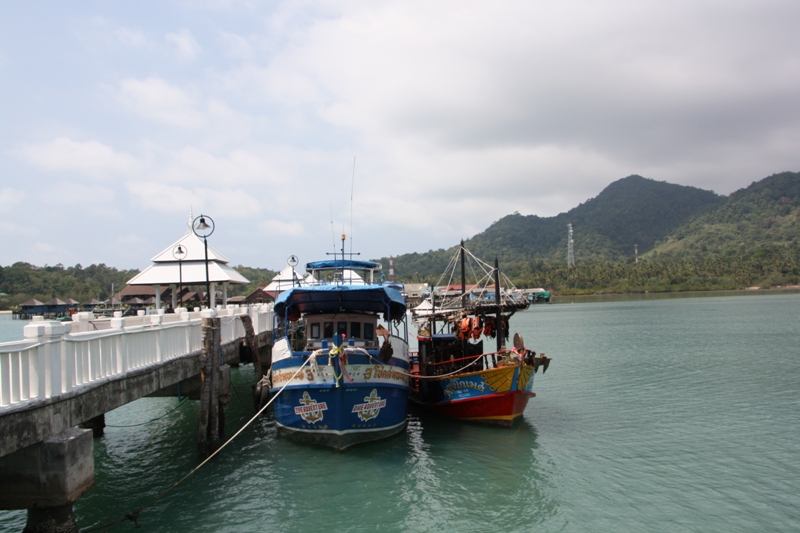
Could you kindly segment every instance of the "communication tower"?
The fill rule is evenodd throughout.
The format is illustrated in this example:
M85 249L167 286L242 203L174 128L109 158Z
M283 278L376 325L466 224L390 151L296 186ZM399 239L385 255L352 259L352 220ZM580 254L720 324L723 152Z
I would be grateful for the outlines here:
M639 260L638 253L638 244L635 244L635 264L638 264Z
M568 267L574 266L575 263L573 245L574 245L573 234L573 229L571 223L568 223Z
M389 261L389 279L392 283L394 280L394 271L393 260L393 256L390 256Z

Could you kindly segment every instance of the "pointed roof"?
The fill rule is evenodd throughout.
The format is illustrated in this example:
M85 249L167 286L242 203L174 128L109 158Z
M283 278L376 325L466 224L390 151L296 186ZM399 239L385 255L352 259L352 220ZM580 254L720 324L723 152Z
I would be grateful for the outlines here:
M151 261L157 263L169 263L173 262L177 263L177 259L173 253L177 246L181 244L185 252L185 256L181 259L183 262L195 260L204 261L205 259L204 241L192 232L190 228L185 235L163 250L154 256ZM227 264L229 260L209 244L208 247L208 257L209 261L216 261Z
M301 284L302 280L297 275L292 266L287 266L279 273L272 280L263 290L271 292L279 292Z
M142 271L126 283L129 285L165 285L181 283L185 285L201 284L206 282L205 242L192 231L190 216L186 232L182 237L154 256L151 260L154 264ZM237 284L249 284L248 280L227 264L230 260L208 244L208 281L216 283L227 282ZM185 253L179 262L173 252L180 244Z
M45 305L44 303L36 299L30 299L20 304L21 308L23 306L27 307L36 306L40 306Z
M52 306L63 305L67 305L67 302L58 298L54 298L43 304L45 305Z

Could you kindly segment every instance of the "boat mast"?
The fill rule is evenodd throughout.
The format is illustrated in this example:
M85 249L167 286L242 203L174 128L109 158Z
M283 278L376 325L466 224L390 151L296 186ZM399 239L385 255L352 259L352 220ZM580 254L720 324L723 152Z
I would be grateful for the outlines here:
M466 310L467 304L466 293L465 286L466 288L465 277L465 259L463 238L460 243L460 257L461 279L461 306L462 310ZM462 332L462 353L466 356L467 344L467 340L466 336Z
M505 334L502 319L502 304L500 298L499 267L497 258L495 258L494 266L495 290L496 314L497 345L498 353L503 347Z

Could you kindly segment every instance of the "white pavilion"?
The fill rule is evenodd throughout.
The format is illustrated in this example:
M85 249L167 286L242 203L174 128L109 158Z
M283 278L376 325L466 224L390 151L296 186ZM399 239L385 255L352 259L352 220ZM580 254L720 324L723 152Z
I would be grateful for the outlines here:
M168 285L171 289L173 309L178 307L177 296L180 286L206 286L207 280L210 286L211 308L215 307L217 286L221 284L223 296L223 305L227 305L228 295L228 285L233 284L248 284L249 280L228 265L229 260L210 245L208 245L208 280L206 276L206 263L204 241L193 232L191 217L186 234L152 258L153 264L128 281L126 285L152 286L155 290L156 309L161 308L161 288Z

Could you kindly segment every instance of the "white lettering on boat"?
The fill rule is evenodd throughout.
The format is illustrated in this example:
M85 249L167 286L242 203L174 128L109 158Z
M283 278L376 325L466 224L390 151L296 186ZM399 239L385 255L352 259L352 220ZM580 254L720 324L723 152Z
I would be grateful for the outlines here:
M361 421L366 421L376 417L380 412L381 409L387 405L387 400L380 398L377 394L377 389L372 389L371 394L363 399L367 403L353 405L352 413L357 413Z
M481 392L485 391L484 383L478 383L471 381L462 380L456 379L451 379L445 388L445 392L448 397L452 397L456 391L463 389L473 389Z

